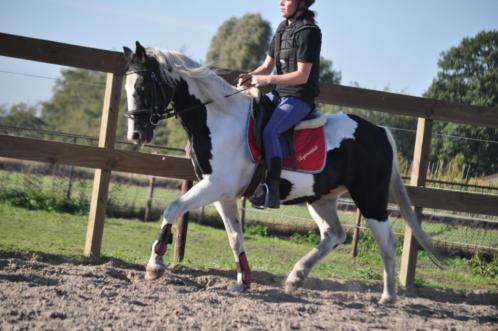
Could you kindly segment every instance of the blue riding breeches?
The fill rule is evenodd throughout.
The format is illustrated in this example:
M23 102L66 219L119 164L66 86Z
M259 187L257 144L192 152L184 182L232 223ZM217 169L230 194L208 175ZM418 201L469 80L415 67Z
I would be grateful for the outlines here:
M270 171L271 161L274 157L282 159L283 155L279 139L280 135L295 125L301 120L306 117L311 110L311 106L299 98L290 96L288 97L280 97L270 92L267 95L273 103L277 105L270 119L263 132L263 141L265 149L265 156L268 168Z

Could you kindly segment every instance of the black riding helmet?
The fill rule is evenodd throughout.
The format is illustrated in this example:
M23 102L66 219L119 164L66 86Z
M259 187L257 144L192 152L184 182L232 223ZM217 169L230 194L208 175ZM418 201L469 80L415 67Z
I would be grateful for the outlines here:
M298 7L294 14L291 16L296 17L294 16L298 15L304 11L305 11L309 10L309 6L310 7L314 4L315 0L297 0L298 2ZM302 3L302 8L301 6Z
M315 1L316 0L297 0L298 4L298 7L292 16L293 17L302 12L305 11L309 10L309 7L313 5ZM302 3L302 7L301 5Z

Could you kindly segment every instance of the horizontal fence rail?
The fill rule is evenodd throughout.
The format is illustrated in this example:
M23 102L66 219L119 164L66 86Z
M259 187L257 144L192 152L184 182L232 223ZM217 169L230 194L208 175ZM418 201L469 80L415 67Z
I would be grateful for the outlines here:
M165 155L142 153L128 151L65 143L39 140L28 138L0 135L0 156L25 160L70 165L98 169L127 172L164 177L175 178L190 180L195 180L196 178L191 161L183 157Z
M0 156L25 160L79 166L89 168L95 168L116 171L136 173L164 177L192 180L196 179L190 160L182 157L141 153L135 152L79 145L57 142L45 141L27 138L0 135ZM423 207L498 216L498 196L492 196L463 192L407 186L408 191L414 205Z
M430 119L476 125L485 127L498 128L498 108L463 105L445 101L379 91L331 84L324 84L320 86L321 93L318 98L318 102L354 108L359 108L363 109Z
M125 60L122 53L56 42L8 34L4 33L0 33L0 55L35 61L86 69L119 74L123 74L125 70Z
M406 186L406 188L412 201L414 206L437 209L450 210L460 212L465 212L477 214L483 214L495 216L498 216L498 196L485 195L481 194L429 188L422 187Z

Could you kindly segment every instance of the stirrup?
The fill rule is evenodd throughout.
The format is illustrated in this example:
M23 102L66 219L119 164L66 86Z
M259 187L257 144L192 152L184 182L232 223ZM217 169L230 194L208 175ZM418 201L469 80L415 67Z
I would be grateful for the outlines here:
M263 190L262 195L254 196L249 199L249 200L254 208L261 209L266 209L268 205L269 201L269 196L270 194L268 185L265 183L261 183L258 189L262 189ZM263 204L262 201L260 201L264 198Z

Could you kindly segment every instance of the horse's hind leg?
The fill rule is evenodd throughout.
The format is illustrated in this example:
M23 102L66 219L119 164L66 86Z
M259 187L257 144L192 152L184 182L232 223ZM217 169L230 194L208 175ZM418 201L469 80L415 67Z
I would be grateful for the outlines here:
M312 217L318 225L320 231L321 237L320 243L296 263L293 269L287 278L285 285L286 292L291 292L301 285L313 267L317 262L340 244L346 240L346 235L339 221L336 206L337 200L335 195L326 197L311 204L308 204L308 208Z
M227 234L228 235L229 243L232 249L237 267L237 284L231 289L237 292L241 292L247 289L250 285L252 278L251 273L244 248L244 241L242 229L242 225L240 221L239 213L236 201L231 199L229 200L224 200L216 202L214 204L224 223Z
M395 302L396 298L396 279L395 281L396 238L392 231L391 226L387 220L383 221L379 221L375 219L367 219L368 224L379 247L380 252L384 265L384 287L382 296L379 302L382 304Z

